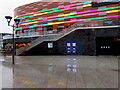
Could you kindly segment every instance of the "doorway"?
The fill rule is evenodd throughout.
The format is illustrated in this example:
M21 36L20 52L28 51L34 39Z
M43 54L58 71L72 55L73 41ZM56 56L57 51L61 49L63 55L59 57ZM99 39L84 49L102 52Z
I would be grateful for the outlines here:
M67 42L66 47L67 45L67 51L66 49L67 54L77 54L78 50L77 47L77 43L75 42Z
M119 38L115 39L117 37L97 37L96 40L96 55L120 55L120 42Z

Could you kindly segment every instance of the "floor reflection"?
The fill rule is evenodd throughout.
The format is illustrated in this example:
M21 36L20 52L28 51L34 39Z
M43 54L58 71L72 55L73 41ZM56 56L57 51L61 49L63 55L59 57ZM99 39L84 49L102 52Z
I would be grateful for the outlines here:
M76 58L68 58L66 62L66 70L69 72L77 72L77 64L78 62Z
M2 62L0 60L0 89L2 89Z
M2 62L2 88L13 88L13 82L14 84L13 79L13 70L12 65L6 62Z
M30 65L28 64L21 65L23 66L22 67L27 68L28 68L28 69L24 70L21 71L22 68L20 68L21 66L17 65L15 65L14 73L15 71L14 78L14 87L18 88L22 87L27 88L25 87L30 88L58 88L56 87L60 88L71 87L76 87L76 85L71 83L67 83L67 77L65 82L64 82L59 79L61 78L65 78L63 77L59 74L56 73L60 73L61 73L62 75L61 71L59 72L59 69L57 72L56 69L58 68L62 68L62 69L67 76L68 74L65 68L57 66L56 65L52 63L52 60L51 62L46 65L47 64L42 65L42 64L35 65L34 67L34 70L32 70L33 68L31 70L30 68L31 68L31 63ZM73 58L69 58L68 60L67 58L67 64L68 62L69 64L69 59L70 61L71 68L70 66L69 68L68 66L70 65L68 64L67 65L68 68L72 69L69 71L72 72L76 72L77 63L77 59ZM54 78L54 80L50 79L53 78ZM29 68L30 70L31 71L28 71ZM35 69L38 69L38 71L36 70Z
M3 69L2 67L3 73L2 71L3 79L3 88L7 88L11 87L16 88L116 88L118 85L118 71L113 71L114 69L118 69L118 58L116 57L93 57L83 56L85 57L79 56L45 56L47 57L41 56L28 56L24 57L20 56L15 57L15 64L13 67L11 57L7 56L9 57L4 57L5 61L3 64Z

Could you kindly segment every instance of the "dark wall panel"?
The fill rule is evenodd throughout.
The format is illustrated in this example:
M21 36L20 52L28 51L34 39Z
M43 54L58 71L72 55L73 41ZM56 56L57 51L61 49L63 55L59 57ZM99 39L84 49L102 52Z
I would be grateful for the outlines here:
M97 46L96 41L96 37L109 37L107 38L111 37L109 38L113 37L117 37L120 36L120 29L118 28L106 28L108 29L103 28L103 29L86 30L77 30L60 39L56 41L53 42L53 48L48 48L48 46L47 46L49 41L44 42L38 45L30 50L26 52L26 55L75 55L75 54L71 53L71 54L66 53L66 48L67 50L66 46L67 42L76 42L78 47L78 52L76 54L77 55L96 55L96 46L97 48L96 44Z

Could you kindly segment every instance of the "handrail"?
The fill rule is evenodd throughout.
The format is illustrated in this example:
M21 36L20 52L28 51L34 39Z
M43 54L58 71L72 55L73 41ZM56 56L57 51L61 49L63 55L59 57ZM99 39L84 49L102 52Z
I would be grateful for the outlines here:
M30 41L30 46L27 45L27 46L22 47L17 50L16 51L16 55L20 55L21 53L26 51L39 44L43 42L44 41L51 41L55 40L55 39L60 37L62 34L58 34L60 35L52 35L46 36L42 36L36 39L31 42Z
M44 41L49 41L53 40L51 41L56 40L67 33L68 32L75 28L76 28L76 27L78 24L78 22L77 22L75 23L74 24L70 26L66 29L60 32L60 34L54 35L41 36L38 38L30 42L30 46L27 45L27 46L22 47L17 50L16 51L16 55L20 55L21 53L26 51L30 49L38 44L42 43Z

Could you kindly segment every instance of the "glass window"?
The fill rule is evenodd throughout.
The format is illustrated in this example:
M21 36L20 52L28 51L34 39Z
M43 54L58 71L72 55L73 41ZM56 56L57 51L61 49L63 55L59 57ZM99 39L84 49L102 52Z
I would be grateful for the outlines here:
M23 14L25 11L22 11Z
M42 30L42 26L41 28L37 28L37 30Z
M76 0L72 1L69 3L74 3L78 1Z
M24 29L24 36L29 36L30 35L29 30L30 29Z
M30 31L30 35L35 35L35 29L33 28L28 31Z
M53 30L51 30L47 31L48 34L52 34L53 32Z
M38 28L35 28L35 35L39 35Z
M53 3L51 2L47 3L49 4Z
M37 4L40 5L42 5L42 3Z
M28 8L34 8L32 6Z
M44 8L41 10L46 10L48 8Z
M59 15L63 15L65 13L59 13Z
M27 8L29 8L29 6L24 7Z
M22 10L17 10L20 11Z
M70 8L70 6L66 7L63 8Z
M32 10L37 10L39 8L35 8Z
M46 5L46 4L42 6L44 7L48 5Z
M77 13L77 11L72 11L69 13Z
M63 26L57 26L60 27L65 27Z
M61 7L65 5L63 5L58 6Z
M57 0L53 0L53 2L55 1L59 1Z
M16 31L16 37L19 37L20 35L20 31L18 31L20 30Z
M53 48L53 43L51 42L52 43L48 43L48 48Z
M59 4L63 4L65 2L59 2L61 3L57 3Z

